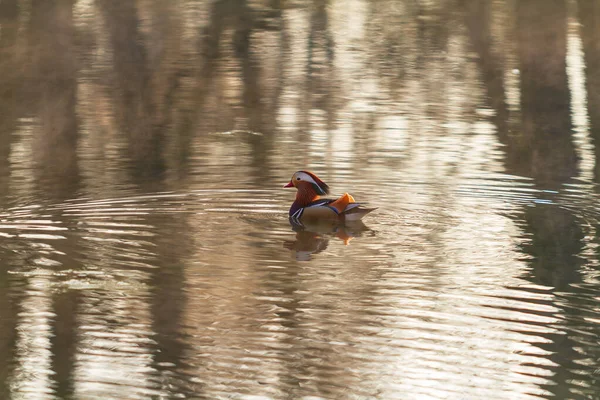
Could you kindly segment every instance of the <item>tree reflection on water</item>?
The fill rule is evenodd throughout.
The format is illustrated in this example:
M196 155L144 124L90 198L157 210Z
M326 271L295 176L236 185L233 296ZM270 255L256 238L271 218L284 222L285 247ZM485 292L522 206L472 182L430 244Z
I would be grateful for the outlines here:
M600 8L594 0L324 1L148 0L4 0L0 2L0 241L0 398L34 395L67 398L214 397L241 394L340 397L345 393L375 397L403 391L436 397L481 394L486 384L457 373L445 389L433 389L454 366L443 349L416 365L407 380L373 365L386 365L385 355L368 346L389 346L399 372L413 348L402 340L414 334L413 315L396 316L392 293L409 303L419 291L392 280L418 270L420 290L436 298L424 306L465 295L483 329L503 320L506 336L519 335L529 361L515 361L510 350L492 362L518 363L518 374L501 364L507 387L487 394L496 398L537 397L576 398L596 395L600 348L594 328L598 320L597 253L600 110ZM340 228L292 232L281 224L289 198L273 189L298 168L318 168L342 190L352 190L381 209L342 254L335 250L357 233ZM436 280L457 259L483 268L500 261L506 270L493 275L495 301L513 304L517 292L538 318L514 327L499 314L527 310L527 306L494 305L495 315L487 317L484 306L445 282L467 278L458 271ZM476 242L489 240L503 244L490 258L479 257ZM470 351L482 343L462 326L452 326ZM295 262L309 259L326 264L325 272ZM426 325L444 313L438 307L420 321ZM380 342L369 341L371 327L375 336L396 332ZM425 342L437 327L416 331ZM356 353L339 350L334 343L350 344ZM487 375L484 358L473 375ZM252 212L268 215L256 222ZM356 265L351 274L341 266ZM487 293L485 285L472 291Z

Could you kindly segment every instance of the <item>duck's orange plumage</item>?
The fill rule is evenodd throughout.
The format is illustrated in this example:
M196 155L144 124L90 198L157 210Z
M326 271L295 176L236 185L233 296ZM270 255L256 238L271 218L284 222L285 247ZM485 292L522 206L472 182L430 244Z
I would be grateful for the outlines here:
M292 222L300 222L308 219L315 220L330 220L334 219L341 220L357 220L373 210L373 208L365 208L355 201L351 194L345 193L337 199L323 199L320 197L329 193L329 186L314 174L308 171L298 171L293 175L291 181L283 187L295 187L297 190L296 198L289 211L289 215Z

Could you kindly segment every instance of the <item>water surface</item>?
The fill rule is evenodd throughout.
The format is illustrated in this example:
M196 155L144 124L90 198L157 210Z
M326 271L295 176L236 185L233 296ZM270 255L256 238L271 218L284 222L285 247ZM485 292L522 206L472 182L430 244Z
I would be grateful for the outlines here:
M139 399L214 398L333 399L596 399L600 390L600 308L598 163L600 58L599 9L591 1L291 1L30 1L0 1L0 355L0 397L10 399ZM286 215L295 193L282 187L300 168L314 171L339 195L346 191L377 209L360 224L292 229Z

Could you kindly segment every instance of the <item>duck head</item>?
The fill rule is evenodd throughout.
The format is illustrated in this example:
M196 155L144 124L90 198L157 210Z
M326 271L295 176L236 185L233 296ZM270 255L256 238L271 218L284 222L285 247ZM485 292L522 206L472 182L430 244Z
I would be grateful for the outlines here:
M329 193L329 188L327 184L326 184L314 174L308 171L298 171L294 173L289 183L284 186L286 188L292 187L296 187L298 191L313 192L316 196L325 195Z

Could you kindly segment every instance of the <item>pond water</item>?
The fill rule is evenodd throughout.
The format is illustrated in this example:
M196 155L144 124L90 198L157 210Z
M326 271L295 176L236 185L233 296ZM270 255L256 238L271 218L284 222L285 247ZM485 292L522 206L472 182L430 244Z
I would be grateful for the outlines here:
M0 0L0 399L368 399L594 399L600 391L600 197L598 187L600 123L600 10L593 1L399 1L333 0L296 1ZM378 208L359 224L291 229L287 216L295 191L282 188L296 170L313 170L331 187L333 195L350 192L357 200Z

